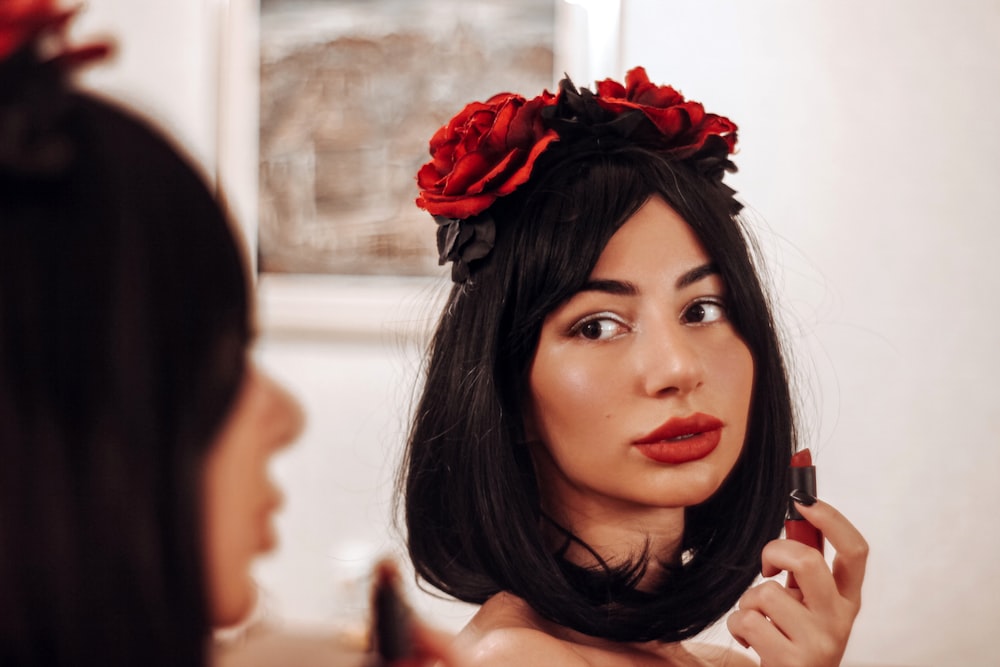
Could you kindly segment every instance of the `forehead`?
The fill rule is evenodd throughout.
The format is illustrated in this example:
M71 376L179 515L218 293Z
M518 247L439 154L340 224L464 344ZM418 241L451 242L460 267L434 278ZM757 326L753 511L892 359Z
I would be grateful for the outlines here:
M692 267L707 263L712 260L689 224L659 196L653 196L624 223L608 242L591 272L591 279L613 279L640 282L652 279L664 279L672 281Z

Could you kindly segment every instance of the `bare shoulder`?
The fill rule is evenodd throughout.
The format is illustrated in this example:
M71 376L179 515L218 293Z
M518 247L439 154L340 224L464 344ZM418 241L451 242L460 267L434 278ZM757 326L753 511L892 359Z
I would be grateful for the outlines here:
M487 601L456 639L462 653L471 660L470 667L491 667L520 666L526 664L542 664L553 667L589 667L589 663L570 645L547 632L532 610L521 599L502 593Z
M586 660L569 645L541 631L530 628L496 628L483 634L470 646L466 646L467 654L471 661L470 667L492 667L521 666L527 664L537 664L552 667L590 667L590 663Z
M753 658L745 653L727 647L709 643L685 642L685 647L689 654L697 658L699 662L707 667L759 667L759 663Z
M759 667L757 662L749 656L729 647L705 643L684 642L667 644L653 643L640 644L620 643L585 636L541 618L521 599L506 593L500 593L487 601L458 636L457 643L460 653L468 658L470 667L500 667L530 665L545 665L551 667L659 667L666 665L682 665L690 667Z

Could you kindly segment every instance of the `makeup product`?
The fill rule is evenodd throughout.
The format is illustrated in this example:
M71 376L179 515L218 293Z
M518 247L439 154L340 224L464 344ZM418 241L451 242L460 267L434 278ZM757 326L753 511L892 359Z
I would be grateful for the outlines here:
M806 447L793 455L789 472L789 496L785 525L786 538L805 544L823 552L824 548L824 539L822 533L805 519L796 508L794 500L812 504L817 497L816 482L816 469L812 462L810 450ZM787 584L788 588L799 588L792 573L788 574Z
M394 565L388 561L382 561L375 567L372 603L372 620L371 635L372 647L379 661L374 664L387 665L395 661L413 657L412 613L410 608L403 598L399 588L399 575Z

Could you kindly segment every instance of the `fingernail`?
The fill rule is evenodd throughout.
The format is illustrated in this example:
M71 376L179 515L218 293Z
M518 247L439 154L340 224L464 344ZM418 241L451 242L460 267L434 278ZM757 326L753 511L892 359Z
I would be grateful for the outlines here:
M806 507L814 505L817 499L816 497L803 490L796 488L790 493L790 497L797 503Z

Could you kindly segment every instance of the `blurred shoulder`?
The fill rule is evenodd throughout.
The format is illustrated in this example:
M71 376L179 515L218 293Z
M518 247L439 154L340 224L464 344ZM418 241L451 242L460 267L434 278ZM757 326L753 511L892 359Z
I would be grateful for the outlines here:
M219 643L213 648L212 667L284 667L291 664L297 667L363 667L368 663L369 657L362 648L353 645L338 635L282 629L267 629L236 640Z

